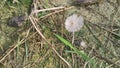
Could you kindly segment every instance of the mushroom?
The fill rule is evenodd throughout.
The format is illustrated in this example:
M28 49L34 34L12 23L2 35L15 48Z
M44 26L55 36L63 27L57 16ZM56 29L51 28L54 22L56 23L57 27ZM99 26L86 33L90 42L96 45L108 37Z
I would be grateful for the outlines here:
M65 22L65 26L66 30L73 33L72 44L74 43L74 33L80 30L84 24L84 20L82 16L78 16L77 14L74 14L68 17L67 18Z

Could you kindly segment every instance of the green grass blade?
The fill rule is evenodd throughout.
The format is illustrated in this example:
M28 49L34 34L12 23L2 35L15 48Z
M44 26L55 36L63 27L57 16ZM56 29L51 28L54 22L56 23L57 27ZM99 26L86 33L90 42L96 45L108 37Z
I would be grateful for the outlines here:
M70 42L65 39L57 34L54 34L57 38L67 46L69 46L74 52L75 53L82 57L84 60L88 60L91 59L87 56L88 55L80 51L74 47L73 46Z

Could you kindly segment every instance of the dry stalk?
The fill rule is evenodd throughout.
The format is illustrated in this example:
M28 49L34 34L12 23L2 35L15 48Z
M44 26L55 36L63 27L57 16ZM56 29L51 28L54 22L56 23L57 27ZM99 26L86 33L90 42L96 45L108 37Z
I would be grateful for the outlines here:
M67 8L64 7L63 9L56 11L50 13L39 18L42 19L48 17L57 13L59 13L63 11L68 10L74 8L72 5L71 7L67 7Z
M53 10L62 9L65 7L61 6L59 7L50 8L46 9L35 10L30 14L34 14L45 11L49 11Z

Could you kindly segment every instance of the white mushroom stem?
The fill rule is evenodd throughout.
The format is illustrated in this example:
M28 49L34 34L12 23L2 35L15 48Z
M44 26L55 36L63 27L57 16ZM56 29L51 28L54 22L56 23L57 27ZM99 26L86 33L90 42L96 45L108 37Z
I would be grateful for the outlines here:
M72 40L72 44L74 44L74 33L76 32L72 32L73 37Z

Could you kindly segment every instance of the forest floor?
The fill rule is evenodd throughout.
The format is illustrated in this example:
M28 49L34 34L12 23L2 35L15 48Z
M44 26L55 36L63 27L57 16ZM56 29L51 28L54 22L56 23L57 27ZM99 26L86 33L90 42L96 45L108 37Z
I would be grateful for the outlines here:
M69 3L73 1L63 0L34 0L32 3L32 0L4 0L0 2L0 68L120 68L120 1L118 0L98 0L94 2L86 3L76 3L79 5L75 6L69 5L71 4ZM65 28L65 22L67 18L68 17L73 14L77 14L83 17L84 21L84 24L82 28L77 32L75 32L75 39L73 45L72 42L72 33L67 31ZM82 46L81 42L84 42L86 47Z

